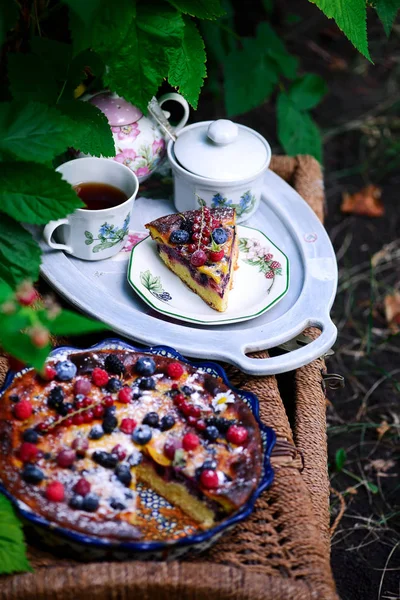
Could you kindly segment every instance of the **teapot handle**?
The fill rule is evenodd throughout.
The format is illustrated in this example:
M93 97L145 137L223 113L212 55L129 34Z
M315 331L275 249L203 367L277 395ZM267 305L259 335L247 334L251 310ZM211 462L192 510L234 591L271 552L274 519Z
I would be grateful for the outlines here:
M184 114L182 118L176 126L174 126L174 131L177 132L181 130L186 124L188 120L190 111L188 103L180 94L174 92L168 93L162 96L158 99L158 103L161 107L166 101L170 101L172 100L178 102L182 106L184 110Z

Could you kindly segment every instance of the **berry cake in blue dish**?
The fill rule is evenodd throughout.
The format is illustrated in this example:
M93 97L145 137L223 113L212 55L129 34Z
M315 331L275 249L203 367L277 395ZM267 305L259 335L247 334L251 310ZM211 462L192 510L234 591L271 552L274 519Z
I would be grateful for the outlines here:
M71 543L100 549L112 548L123 557L127 554L151 557L176 557L191 547L202 549L226 529L249 514L256 498L272 479L269 456L274 440L273 431L260 424L256 399L229 386L222 368L212 363L191 364L172 349L160 347L142 351L122 342L109 340L88 350L62 348L54 351L41 375L30 369L8 377L0 404L0 473L3 491L15 502L28 522L47 527L47 533L59 534Z

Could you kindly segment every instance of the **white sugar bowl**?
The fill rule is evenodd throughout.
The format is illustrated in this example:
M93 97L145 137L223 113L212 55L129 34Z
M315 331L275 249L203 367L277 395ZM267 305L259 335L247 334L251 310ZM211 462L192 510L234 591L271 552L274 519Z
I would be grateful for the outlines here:
M268 143L260 134L249 128L224 119L213 121L200 122L185 127L178 133L176 141L169 141L167 151L174 176L174 201L176 209L180 212L197 208L203 204L211 208L228 206L236 209L238 222L244 222L257 210L260 200L264 175L271 161L271 149Z

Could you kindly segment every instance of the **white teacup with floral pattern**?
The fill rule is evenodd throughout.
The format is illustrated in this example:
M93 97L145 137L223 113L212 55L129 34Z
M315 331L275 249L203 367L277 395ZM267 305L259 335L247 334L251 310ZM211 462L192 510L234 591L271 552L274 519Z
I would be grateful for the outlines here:
M46 243L55 250L61 250L77 258L94 261L108 258L118 253L122 248L129 231L130 219L134 201L138 191L139 183L135 174L123 164L103 158L88 157L72 160L61 165L56 170L62 174L63 178L73 186L83 183L104 183L120 189L126 194L127 200L117 206L96 210L79 209L65 218L49 222L44 229L43 236ZM55 232L57 237L57 242L51 238Z

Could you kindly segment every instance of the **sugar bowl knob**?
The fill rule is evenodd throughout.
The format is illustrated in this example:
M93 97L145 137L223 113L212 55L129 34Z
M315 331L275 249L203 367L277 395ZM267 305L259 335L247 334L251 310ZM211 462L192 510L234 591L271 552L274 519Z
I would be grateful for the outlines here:
M229 120L225 119L218 119L210 124L207 131L207 137L211 140L216 144L221 145L225 145L229 144L233 142L237 139L239 131L238 125Z

